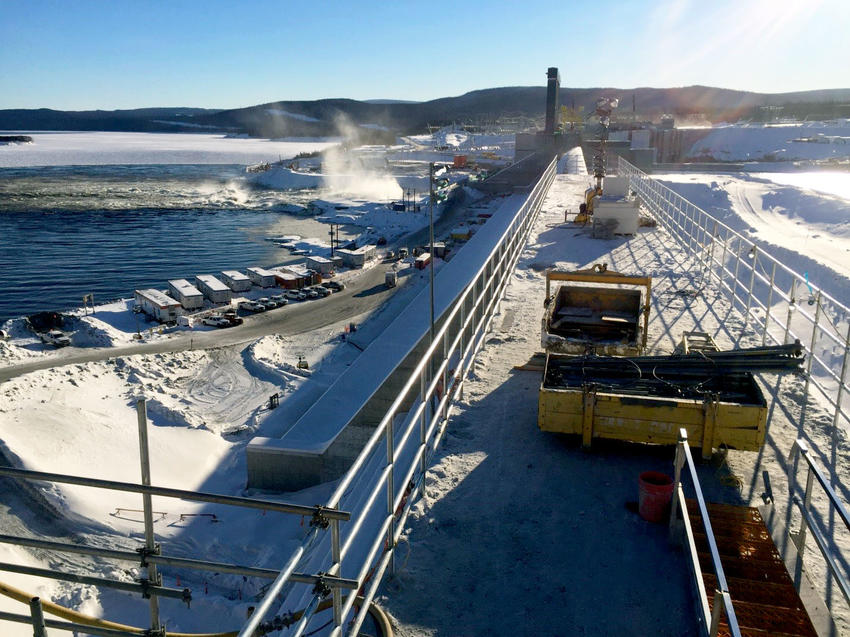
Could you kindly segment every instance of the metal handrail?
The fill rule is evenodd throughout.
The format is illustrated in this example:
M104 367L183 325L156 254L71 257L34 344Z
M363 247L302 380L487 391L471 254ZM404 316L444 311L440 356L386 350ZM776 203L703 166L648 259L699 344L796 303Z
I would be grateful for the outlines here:
M671 541L675 536L678 508L682 508L682 518L694 577L697 585L698 595L704 623L709 632L709 637L717 637L721 606L723 610L731 633L734 637L741 637L728 589L727 583L704 497L688 442L686 429L680 428L674 464L675 469L673 498L669 521ZM708 599L702 579L691 523L687 512L683 486L681 480L681 470L686 464L690 474L698 507L702 518L716 580L716 588L714 596L713 612L709 613Z
M781 345L790 338L801 340L809 355L809 366L806 373L805 397L813 385L832 407L833 427L837 428L841 417L850 424L850 413L843 405L845 393L850 391L847 375L850 356L850 322L844 336L838 317L850 316L850 308L766 252L761 247L726 224L689 202L669 188L620 158L619 173L630 178L630 189L637 193L644 204L668 232L681 240L685 249L697 258L710 279L716 274L720 290L728 290L733 306L739 306L744 316L744 330L751 323L760 330L763 344L768 338ZM817 351L825 348L816 342L823 337L838 347L842 357L841 372L837 373ZM783 335L781 328L775 335L770 326L783 326L771 313L770 304L784 301L788 306ZM793 311L803 320L812 326L811 334L797 335L791 328ZM816 307L814 316L806 312L798 297L800 289ZM787 292L777 285L777 273L790 278L790 288ZM835 388L825 386L813 373L813 368L836 384ZM764 319L753 311L753 303L765 311ZM762 302L755 288L757 283L767 301ZM735 268L727 267L730 258ZM765 274L758 273L759 265Z
M810 454L809 446L803 439L797 439L792 447L789 457L789 463L794 462L789 477L789 490L791 502L799 508L802 515L799 530L791 534L797 553L795 572L795 584L799 592L802 582L802 574L807 532L811 532L813 538L848 604L850 604L850 584L841 571L824 535L810 510L813 484L816 480L828 497L833 508L838 514L846 529L850 530L850 516L845 506ZM798 497L797 468L800 456L804 459L808 466L803 500Z
M414 501L413 494L422 487L427 464L445 430L445 425L452 412L452 402L462 394L463 383L478 351L482 346L496 307L503 293L554 176L556 163L553 159L526 200L518 209L476 273L445 314L440 327L350 468L342 478L327 501L327 507L333 511L344 501L359 497L359 502L351 507L352 519L343 529L348 536L342 539L338 520L331 520L329 538L327 532L309 557L303 552L299 562L309 559L311 563L326 569L327 573L340 578L346 572L354 571L362 593L368 579L372 580L362 599L350 594L344 601L339 586L333 587L333 635L341 635L344 629L353 635L364 619L385 570L392 567L394 548ZM284 606L307 606L300 620L289 634L296 637L303 634L326 591L316 590L306 596L292 593L292 599L285 597ZM252 617L257 619L239 632L240 637L247 637L272 607L265 602L274 597L268 594ZM418 401L407 411L401 424L395 423L407 399L418 389ZM413 433L419 429L418 447L413 448ZM360 610L355 616L350 616L356 600ZM443 393L433 405L442 379ZM382 445L386 447L385 458L379 458ZM386 500L377 496L386 489ZM456 365L453 372L449 372L450 365Z

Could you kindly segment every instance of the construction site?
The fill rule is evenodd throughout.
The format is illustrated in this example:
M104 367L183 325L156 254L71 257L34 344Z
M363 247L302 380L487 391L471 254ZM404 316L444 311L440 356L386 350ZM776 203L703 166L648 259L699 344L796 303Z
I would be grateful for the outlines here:
M234 443L187 489L166 454L182 447L178 438L161 439L166 409L152 397L153 380L131 402L135 415L127 425L141 469L140 481L40 470L37 462L4 462L0 476L21 488L21 501L55 507L51 494L85 511L62 532L3 531L4 571L29 579L0 584L0 594L28 606L0 617L38 637L60 631L106 636L403 635L551 634L578 635L836 636L850 633L850 517L845 504L850 341L850 307L780 257L651 176L657 147L611 143L609 128L618 101L603 97L583 122L561 121L559 69L549 67L544 131L516 134L516 160L478 185L494 208L454 255L436 268L433 229L419 287L403 286L394 272L384 283L402 294L358 328L357 351L311 379L299 360L295 390L300 412L266 414L250 432L223 431ZM36 577L109 590L96 600L79 592L76 608L50 601L28 588ZM267 362L257 376L270 383Z

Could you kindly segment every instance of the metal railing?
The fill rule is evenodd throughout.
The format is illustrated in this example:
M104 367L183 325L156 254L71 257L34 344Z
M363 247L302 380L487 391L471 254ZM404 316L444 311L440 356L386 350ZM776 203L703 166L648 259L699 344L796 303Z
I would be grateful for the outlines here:
M445 430L455 399L462 397L463 384L486 337L491 321L555 174L555 165L552 161L466 288L441 320L441 326L355 461L327 501L327 508L351 507L351 521L343 527L338 519L329 519L328 532L316 543L303 543L299 549L304 556L300 562L333 576L353 579L360 583L358 599L353 593L344 598L339 588L314 587L308 590L287 586L288 575L281 573L280 586L268 591L261 604L239 633L239 637L250 637L256 631L290 617L293 610L304 607L297 622L287 622L292 637L303 635L323 598L332 597L332 635L357 634L387 569L393 570L394 551L418 491L423 488L427 467ZM282 613L266 620L280 591L285 593Z
M808 399L810 386L814 386L831 407L833 448L837 444L838 428L842 421L847 425L850 419L845 393L850 390L847 378L848 356L850 349L850 309L808 280L808 273L798 274L766 252L755 243L621 158L618 164L620 176L629 176L630 188L659 223L699 263L702 284L716 282L719 290L727 295L733 307L743 314L743 324L737 342L746 337L757 342L783 344L799 340L808 354L804 393L804 402Z
M101 620L92 619L93 624L70 623L44 619L41 601L37 598L29 599L31 615L0 613L0 621L32 623L35 636L45 635L45 627L101 635L124 636L138 636L141 631L152 637L165 636L165 627L160 623L159 598L172 598L188 603L192 600L191 589L164 587L156 565L166 565L177 568L235 574L276 580L271 589L285 575L285 579L332 588L356 589L360 583L353 580L321 574L313 575L294 572L301 554L296 550L282 571L163 555L154 535L152 496L278 512L311 518L311 535L315 535L331 521L337 522L350 520L350 514L336 509L227 495L190 491L151 485L147 433L146 400L137 401L137 414L142 481L138 484L0 466L0 476L19 480L76 485L142 495L144 527L144 546L132 551L110 549L80 544L56 542L20 536L0 535L0 543L22 546L63 553L84 554L117 561L135 562L148 573L131 582L8 563L0 563L0 571L18 573L109 588L142 595L150 604L150 630L126 626L119 629L96 624Z
M845 529L850 530L850 515L830 483L810 455L808 444L803 440L799 439L794 442L789 458L789 464L793 461L793 467L789 474L789 493L791 502L798 507L801 513L800 529L790 534L797 551L794 577L795 585L799 593L803 579L803 563L807 534L810 532L845 600L850 604L850 586L829 546L830 542L821 529L811 510L812 492L815 479L828 497L831 510L837 513L844 525ZM799 487L797 480L799 457L804 459L808 466L805 487L802 500L798 495Z
M710 637L717 637L721 617L725 615L730 632L733 637L741 637L741 633L732 603L718 549L694 462L688 443L687 432L683 427L679 432L675 458L674 489L669 522L670 538L674 541L681 525L684 530L683 542L687 545L694 581L698 594L698 602L701 613L702 624ZM716 583L711 610L708 601L708 596L703 579L693 529L690 522L682 481L682 468L687 465L709 548ZM678 520L678 511L682 511L682 521Z

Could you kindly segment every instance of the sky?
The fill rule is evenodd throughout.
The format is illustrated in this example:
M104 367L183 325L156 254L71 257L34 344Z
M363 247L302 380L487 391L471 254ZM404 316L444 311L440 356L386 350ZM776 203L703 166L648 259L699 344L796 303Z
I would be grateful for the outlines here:
M280 100L309 100L327 98L426 100L492 87L545 85L546 68L558 66L563 87L671 87L697 84L768 93L850 87L850 2L844 0L717 0L630 1L544 0L434 3L400 0L394 2L360 1L170 0L0 0L0 108L110 109L161 106L232 108Z

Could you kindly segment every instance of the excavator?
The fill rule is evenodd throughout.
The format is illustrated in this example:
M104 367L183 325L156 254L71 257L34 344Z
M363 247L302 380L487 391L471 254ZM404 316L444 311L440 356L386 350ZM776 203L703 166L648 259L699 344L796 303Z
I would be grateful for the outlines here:
M610 116L612 112L618 105L618 99L604 97L597 100L596 108L593 114L599 117L602 129L600 134L599 147L593 159L593 172L596 183L588 188L585 192L584 199L579 208L579 212L574 223L586 224L592 215L595 200L602 195L603 190L602 186L605 173L605 150L610 123Z

